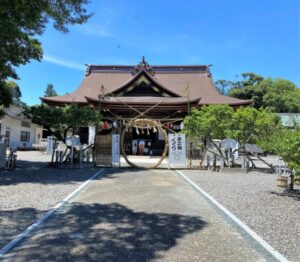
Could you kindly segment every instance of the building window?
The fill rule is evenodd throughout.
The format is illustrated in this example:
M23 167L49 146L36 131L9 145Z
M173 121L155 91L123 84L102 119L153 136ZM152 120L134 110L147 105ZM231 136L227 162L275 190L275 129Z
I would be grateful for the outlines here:
M30 128L31 124L30 122L26 121L21 121L21 126L24 127Z
M21 131L20 140L22 142L29 142L30 140L30 132L26 131Z

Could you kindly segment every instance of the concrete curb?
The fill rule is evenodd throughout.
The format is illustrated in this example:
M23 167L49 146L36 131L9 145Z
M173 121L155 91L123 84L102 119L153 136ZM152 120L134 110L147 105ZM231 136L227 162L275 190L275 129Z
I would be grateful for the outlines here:
M59 203L52 208L34 223L25 229L22 233L17 236L3 247L0 250L0 259L9 251L23 240L38 227L43 223L51 216L61 207L65 204L72 198L81 191L93 180L98 176L104 172L105 168L103 168L97 172L93 175L65 198Z
M262 250L268 258L272 259L272 261L288 262L289 260L282 255L251 229L227 209L223 206L215 199L202 189L195 183L180 171L176 169L176 172L204 197L209 203L212 206L220 213L231 223L241 231L242 235L244 235L254 242L253 245L260 247L260 250Z

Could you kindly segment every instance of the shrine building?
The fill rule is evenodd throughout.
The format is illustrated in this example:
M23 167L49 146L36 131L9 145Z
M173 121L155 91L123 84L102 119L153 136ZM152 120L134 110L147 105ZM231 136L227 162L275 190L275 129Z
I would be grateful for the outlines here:
M180 131L183 119L191 109L200 107L205 105L220 104L226 104L233 107L247 106L252 104L252 100L242 100L226 96L219 94L213 82L212 75L210 71L210 65L149 65L143 57L142 61L137 65L88 65L85 76L78 89L72 93L60 96L48 97L42 97L41 100L45 103L51 106L61 106L69 104L76 104L84 106L93 106L96 110L100 110L103 122L102 132L115 132L113 128L119 126L135 118L150 118L158 121L169 130ZM162 139L159 133L152 130L137 130L131 132L127 132L125 142L127 153L132 153L132 140L144 140L146 144L145 149L145 154L160 155L163 145Z

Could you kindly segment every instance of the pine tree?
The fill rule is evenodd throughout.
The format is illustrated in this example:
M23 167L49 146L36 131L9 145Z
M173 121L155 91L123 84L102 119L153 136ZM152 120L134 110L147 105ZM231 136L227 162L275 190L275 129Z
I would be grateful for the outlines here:
M49 83L47 86L47 87L44 93L44 97L48 97L57 96L57 94L54 88L53 84Z

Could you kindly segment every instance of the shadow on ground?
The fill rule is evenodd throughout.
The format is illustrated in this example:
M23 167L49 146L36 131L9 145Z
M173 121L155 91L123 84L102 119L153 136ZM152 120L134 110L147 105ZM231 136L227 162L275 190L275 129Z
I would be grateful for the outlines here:
M73 203L72 205L64 207L49 221L33 235L31 240L27 240L11 253L17 252L12 261L27 261L36 260L40 261L44 260L51 261L148 261L163 256L161 252L165 252L173 247L177 245L177 240L188 234L201 230L207 223L203 221L200 217L174 214L136 212L122 205L116 203L108 204L91 204Z
M300 189L296 189L292 190L286 190L282 192L271 191L270 193L281 197L289 197L294 199L300 201Z
M20 208L22 209L4 211L0 211L0 248L6 244L8 242L14 237L19 234L38 219L44 212L45 211L41 211L34 208Z
M92 167L72 169L50 167L47 162L27 161L19 160L16 168L12 170L0 170L0 186L5 185L5 186L14 185L21 183L30 183L53 184L68 183L79 182L83 182L87 180L93 174L102 169L98 167ZM128 172L129 170L132 172L139 172L142 170L129 167L125 168L114 168L108 167L105 169L110 171L104 174L96 178L98 179L109 178L114 178L114 175Z

